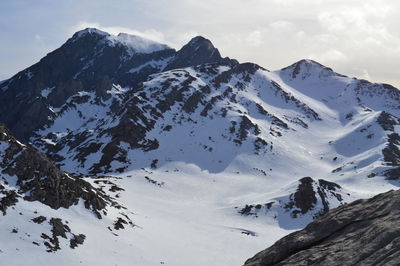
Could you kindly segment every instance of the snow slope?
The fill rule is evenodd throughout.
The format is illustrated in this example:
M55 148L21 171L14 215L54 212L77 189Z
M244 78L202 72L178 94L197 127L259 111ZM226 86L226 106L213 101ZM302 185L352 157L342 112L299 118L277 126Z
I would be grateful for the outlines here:
M81 175L81 179L107 194L127 209L118 209L110 203L102 220L97 219L82 203L55 210L39 202L18 201L1 221L6 231L1 232L2 239L12 239L0 244L0 256L16 266L26 263L25 253L32 257L32 266L45 262L62 265L240 265L249 257L294 230L302 228L314 218L332 208L360 198L366 198L399 186L398 175L400 167L400 119L400 93L396 88L383 84L375 84L341 75L311 60L303 60L278 71L270 71L251 63L240 64L233 60L224 60L168 69L188 56L188 62L199 62L190 48L205 47L212 59L217 51L208 40L198 36L176 55L166 54L141 61L135 57L125 68L113 68L111 78L96 84L94 89L88 87L91 83L83 79L99 66L88 58L83 59L88 68L79 64L76 87L65 95L65 101L56 101L55 94L63 92L63 86L47 84L35 94L49 112L48 120L28 137L31 144L45 153L64 171ZM51 235L50 217L58 217L71 226L66 239L74 238L74 234L85 234L84 246L70 249L67 240L61 237L62 249L47 254L40 234L44 230ZM106 39L134 47L132 51L155 52L160 47L129 36L121 35ZM153 69L138 82L127 82L132 76L119 76L121 70L125 73L144 73L147 67ZM90 29L76 35L69 42L89 34L109 38L109 34ZM116 222L128 214L133 224L127 222L123 231L115 230ZM46 214L47 220L41 225L30 220L40 214ZM126 50L119 59L124 63L131 54ZM19 233L10 233L17 224Z
M88 173L108 155L103 149L112 142L119 150L108 164L101 165L97 172L108 172L121 178L115 182L126 191L120 193L120 201L136 214L132 220L139 226L112 245L118 251L115 260L118 265L127 265L127 261L140 265L157 265L161 263L173 265L238 265L253 253L292 231L303 227L324 209L319 197L312 210L293 217L290 209L283 208L290 200L289 194L296 191L296 181L305 176L337 183L342 187L342 202L329 196L327 200L331 208L358 198L364 198L398 187L398 181L385 181L384 171L392 166L386 165L382 151L388 144L388 132L378 121L384 111L398 116L398 109L381 98L388 96L381 92L374 94L375 101L363 90L357 90L360 81L338 75L309 60L299 64L312 64L305 78L293 77L288 70L270 72L253 65L237 66L215 65L174 70L155 75L134 91L115 85L110 100L96 104L83 103L67 109L50 127L38 132L40 136L56 136L47 146L63 142L69 132L82 135L87 131L88 137L79 145L70 149L66 144L58 154L66 158L60 162L62 169L74 172ZM144 137L137 142L128 143L109 132L114 128L121 134L120 125L129 121L127 128L134 131L145 127ZM269 202L277 202L271 210L251 215L243 215L240 211L247 205L265 204ZM88 147L92 142L103 145L96 151L88 155L82 164L73 159L79 152L79 147ZM123 111L112 117L106 117L113 99L121 103ZM84 118L73 118L69 114L84 113L103 118L92 121ZM34 144L43 148L41 140L36 137ZM103 263L90 256L88 263ZM89 256L78 255L79 260L85 261ZM398 134L398 126L394 125L393 133ZM88 251L96 248L87 244ZM158 145L150 146L156 141Z

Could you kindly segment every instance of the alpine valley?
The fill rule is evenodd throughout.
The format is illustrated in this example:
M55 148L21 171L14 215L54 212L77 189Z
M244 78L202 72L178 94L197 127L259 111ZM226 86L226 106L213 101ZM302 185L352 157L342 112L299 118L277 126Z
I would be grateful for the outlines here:
M302 60L280 70L270 71L254 63L240 63L234 59L222 56L209 40L198 35L178 51L167 46L136 36L121 33L115 36L91 27L76 33L59 48L48 54L38 62L0 83L0 153L0 262L4 265L242 265L246 260L288 234L300 229L330 210L358 199L368 198L400 186L400 91L392 86L344 76L312 60Z

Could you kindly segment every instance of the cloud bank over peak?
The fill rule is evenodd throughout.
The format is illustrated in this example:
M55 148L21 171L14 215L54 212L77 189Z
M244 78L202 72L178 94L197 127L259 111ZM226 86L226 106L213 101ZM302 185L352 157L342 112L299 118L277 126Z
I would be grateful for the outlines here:
M185 1L171 0L145 1L141 0L127 1L119 0L112 3L105 0L98 0L94 6L94 1L83 1L72 5L68 1L49 5L46 0L34 4L27 1L9 2L3 1L0 5L0 24L4 30L0 38L0 79L6 78L38 60L48 52L60 46L72 33L87 27L94 27L113 34L122 32L139 36L179 49L194 36L201 35L211 40L224 56L236 58L240 61L251 61L270 69L278 69L304 58L310 58L333 68L338 72L351 76L362 77L368 76L372 81L391 83L400 88L400 79L397 72L400 67L400 19L395 11L400 10L400 2L388 0L372 0L367 2L360 0L347 1L343 0L275 0L271 1L257 0L223 0L219 1L203 0L189 0ZM33 44L26 48L27 41Z

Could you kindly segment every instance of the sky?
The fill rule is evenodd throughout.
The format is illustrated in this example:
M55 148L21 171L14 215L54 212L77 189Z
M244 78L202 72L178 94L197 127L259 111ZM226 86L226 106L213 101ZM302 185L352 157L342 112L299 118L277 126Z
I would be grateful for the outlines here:
M46 0L0 0L0 80L6 79L38 61L48 53L62 45L74 32L89 27L95 27L113 34L123 32L137 35L167 44L177 50L195 36L201 35L211 40L220 51L222 55L237 59L241 62L254 62L270 70L280 69L307 57L332 68L339 73L376 82L388 83L400 88L400 1L396 0L161 0L66 0L62 1Z

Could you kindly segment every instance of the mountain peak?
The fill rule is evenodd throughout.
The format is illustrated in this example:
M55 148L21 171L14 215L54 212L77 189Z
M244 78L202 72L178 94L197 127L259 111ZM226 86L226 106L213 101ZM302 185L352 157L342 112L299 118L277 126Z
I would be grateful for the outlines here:
M326 76L324 77L331 76L344 76L335 72L330 68L323 65L311 59L303 59L291 65L280 70L280 72L285 73L291 77L289 78L296 79L297 77L301 77L301 79L305 79L311 76L315 76L315 75L319 77Z
M188 43L188 45L198 45L204 43L210 44L212 47L213 45L210 40L204 37L199 35L200 36L193 37Z
M327 67L318 62L311 59L302 59L298 61L287 67L286 67L282 69L294 68L298 66L306 67L321 68L327 68Z
M80 38L84 36L89 34L90 35L108 36L110 36L110 34L106 32L100 30L96 28L85 28L85 29L78 31L75 33L74 33L72 38L75 39Z
M185 45L179 50L175 58L166 69L167 70L186 67L191 66L209 63L221 62L223 59L220 54L217 48L215 48L211 41L201 36L197 36L193 38Z
M206 50L212 52L218 53L218 56L220 56L218 49L214 47L214 46L210 40L202 36L197 36L193 38L180 50L183 50L183 48L190 49L188 48L193 49L194 52L201 49L204 50Z
M119 33L118 35L114 35L103 31L96 28L86 28L75 33L71 39L74 42L83 38L87 36L95 37L95 41L100 41L110 46L116 46L121 45L127 48L130 54L139 53L150 53L158 51L168 49L172 49L168 46L157 42L140 36L123 33Z
M302 59L295 63L295 64L311 67L317 68L321 68L325 69L329 67L327 67L318 62L311 59Z
M168 46L157 42L140 36L128 34L126 33L120 33L116 36L112 35L109 38L111 42L115 42L120 43L132 49L132 51L142 53L151 53L157 51L168 49L172 49Z

